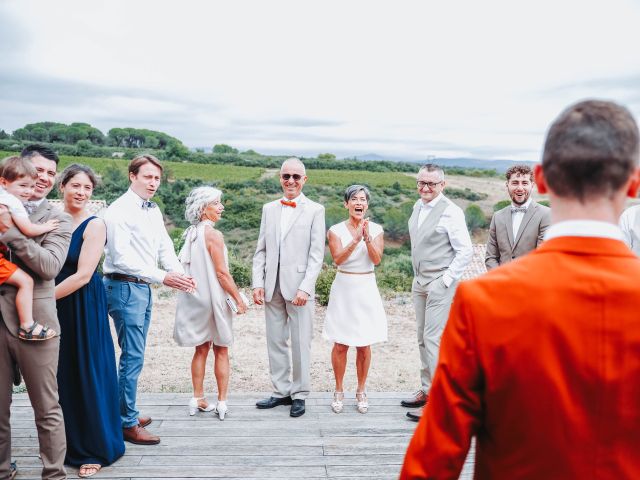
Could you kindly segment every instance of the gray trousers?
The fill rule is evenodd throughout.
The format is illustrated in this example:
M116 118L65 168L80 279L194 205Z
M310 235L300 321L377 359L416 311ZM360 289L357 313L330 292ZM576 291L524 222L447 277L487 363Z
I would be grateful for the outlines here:
M275 397L285 397L290 395L294 399L306 399L310 392L310 359L311 343L313 335L313 320L314 302L311 297L304 306L296 306L283 298L277 283L271 301L265 302L266 332L271 379Z
M441 337L448 318L450 309L458 282L454 281L447 289L441 276L426 285L421 285L414 280L412 288L413 301L416 315L417 337L421 363L420 375L421 379L421 388L426 394L430 390L438 360Z

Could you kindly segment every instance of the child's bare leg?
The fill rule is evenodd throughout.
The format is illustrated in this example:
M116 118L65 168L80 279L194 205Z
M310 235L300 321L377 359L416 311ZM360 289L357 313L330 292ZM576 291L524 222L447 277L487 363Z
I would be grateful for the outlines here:
M33 294L34 284L33 280L27 273L20 269L18 269L4 282L10 285L17 287L16 300L16 308L19 318L20 328L27 331L33 328L34 323L33 314ZM31 332L33 336L38 336L44 327L39 325ZM50 328L46 335L46 339L53 338L57 333Z
M17 269L5 283L17 287L16 300L16 309L19 317L20 327L24 329L30 328L34 322L32 310L33 302L33 293L34 283L32 278L27 273L20 269Z

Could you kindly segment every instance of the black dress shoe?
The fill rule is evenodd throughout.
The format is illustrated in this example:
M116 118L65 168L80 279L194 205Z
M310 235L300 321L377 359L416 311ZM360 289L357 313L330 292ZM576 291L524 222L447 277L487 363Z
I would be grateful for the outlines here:
M294 399L291 407L290 414L291 417L297 417L302 416L305 412L305 400L299 399Z
M10 465L10 469L9 478L10 480L14 479L17 473L17 466L16 462L11 462Z
M423 409L419 409L415 411L410 411L406 413L406 416L411 420L417 422L419 422L423 413Z
M281 398L272 396L268 398L257 402L255 406L259 409L268 409L273 408L277 406L284 405L292 405L292 400L290 396L282 397Z

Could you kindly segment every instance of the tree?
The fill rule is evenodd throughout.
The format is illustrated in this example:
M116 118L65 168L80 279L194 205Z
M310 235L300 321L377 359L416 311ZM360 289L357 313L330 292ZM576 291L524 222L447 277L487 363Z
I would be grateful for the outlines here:
M316 157L320 160L335 160L336 158L337 157L333 154L329 153L323 153L321 154L320 154Z
M0 140L8 139L9 137L9 136L2 128L0 131Z
M216 144L213 148L213 153L223 154L230 153L237 154L238 150L228 145L224 144Z

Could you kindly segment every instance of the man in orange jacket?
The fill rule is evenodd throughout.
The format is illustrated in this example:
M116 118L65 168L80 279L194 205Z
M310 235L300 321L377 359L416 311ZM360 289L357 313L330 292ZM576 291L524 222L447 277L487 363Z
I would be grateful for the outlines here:
M401 479L458 479L473 436L477 439L475 473L477 479L558 479L591 478L607 479L640 478L640 404L640 260L629 250L617 225L627 196L635 197L640 183L638 128L631 114L623 107L610 102L585 101L569 107L555 121L548 132L541 166L537 165L535 175L540 193L548 193L552 204L552 223L539 249L472 281L460 284L442 340L439 361L428 405L407 451Z

